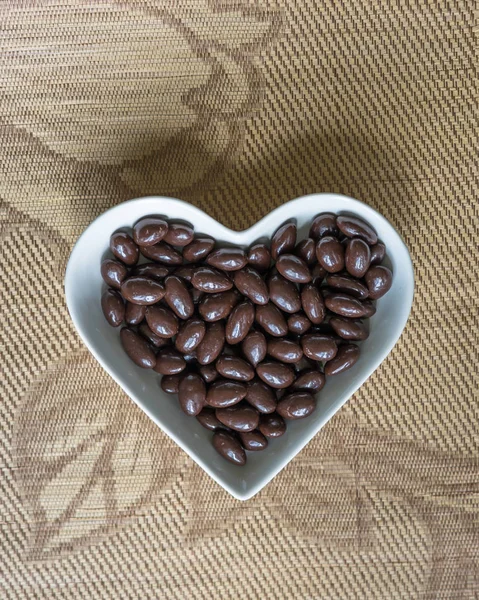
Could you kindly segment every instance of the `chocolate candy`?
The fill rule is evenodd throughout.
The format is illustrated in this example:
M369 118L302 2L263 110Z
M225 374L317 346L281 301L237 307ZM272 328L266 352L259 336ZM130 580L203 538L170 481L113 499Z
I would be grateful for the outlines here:
M259 423L259 413L247 404L232 407L216 409L216 416L221 423L232 430L240 432L248 432L256 429Z
M242 341L248 333L254 321L255 315L255 309L253 304L248 300L237 305L230 314L226 326L226 339L229 344L236 344Z
M278 389L288 388L293 382L295 378L294 370L288 365L274 361L264 361L257 366L256 371L261 380L273 388Z
M207 294L200 300L198 311L205 321L212 322L227 318L237 303L240 297L236 290L231 290L224 292L211 294Z
M350 343L340 346L336 357L325 365L325 372L326 376L331 376L336 375L351 368L358 361L360 354L360 350L355 344Z
M275 395L271 387L260 380L256 378L247 384L247 391L245 397L248 403L252 405L258 412L265 414L275 412L277 403Z
M137 263L139 256L139 248L129 234L122 232L117 232L112 235L110 239L110 249L114 256L126 265L131 266Z
M212 267L201 266L196 269L192 278L191 282L194 288L206 293L212 293L223 292L229 290L233 287L232 281L224 274Z
M144 321L138 326L138 331L149 343L158 348L169 344L168 339L160 337L153 332L148 325L146 321Z
M153 370L163 375L173 375L182 372L186 367L186 363L185 359L177 350L170 346L167 346L160 349L157 356L156 365Z
M306 238L297 244L294 250L294 254L300 258L308 265L313 265L317 261L316 254L316 246L315 241L311 238Z
M279 415L285 419L295 420L308 417L316 408L316 402L314 397L311 393L300 391L296 391L282 397L277 406L277 411Z
M308 368L305 368L299 373L294 382L291 389L296 390L308 390L312 392L317 392L323 388L325 384L325 378L324 374L316 370Z
M133 238L136 244L140 246L151 246L156 244L164 238L168 230L168 226L167 222L159 218L149 217L142 219L136 223L133 229Z
M101 264L101 275L106 284L110 287L116 289L120 289L122 283L126 277L128 273L128 269L124 264L119 261L112 259L104 259Z
M298 363L303 356L303 352L300 346L296 343L290 340L282 338L277 339L273 339L268 342L267 349L268 354L279 361L286 363Z
M347 242L345 253L345 263L346 269L353 277L362 278L365 274L369 267L371 258L371 253L370 248L366 242L359 238L353 238Z
M165 338L170 338L177 334L179 327L178 319L171 310L168 309L159 305L155 305L147 308L145 317L148 325L153 332L160 337Z
M297 313L301 308L301 304L300 295L296 285L282 276L278 273L271 275L268 283L269 287L269 295L272 302L279 308L285 312L290 313Z
M282 436L286 431L286 424L283 418L279 414L275 412L275 413L263 415L260 416L260 420L258 428L261 433L267 438L276 438Z
M392 285L392 273L386 266L376 265L370 268L365 275L365 279L369 293L369 298L375 300L380 298L388 292Z
M336 222L338 227L343 234L348 237L357 237L362 239L370 245L376 244L378 240L377 235L371 226L364 221L356 217L343 215L337 217Z
M206 383L210 383L216 380L219 376L219 374L213 364L206 364L208 365L203 365L199 368L199 372L203 378Z
M247 259L249 264L255 269L259 272L263 272L268 270L271 262L271 256L270 252L268 248L265 244L254 244L250 249L247 255Z
M313 360L323 362L328 361L335 357L338 351L336 343L329 336L318 334L306 334L300 339L305 356Z
M369 294L367 287L361 282L346 275L338 274L326 276L326 284L335 290L338 290L344 292L361 300L366 299Z
M164 238L165 242L173 246L182 247L186 246L191 243L194 237L194 230L189 226L184 224L178 223L170 223L166 234Z
M183 258L189 262L196 263L204 259L213 249L215 244L215 240L209 237L197 237L183 249Z
M345 254L344 247L338 239L331 236L327 236L320 239L316 247L316 253L319 264L329 273L335 273L340 271L344 268L345 262Z
M163 241L151 246L141 246L141 252L145 257L160 263L170 266L178 266L182 264L182 258L181 254L168 244Z
M325 269L318 263L316 263L313 268L311 274L312 272L312 282L315 286L319 287L327 273Z
M312 325L311 321L308 319L304 313L299 312L290 316L287 322L288 330L294 334L301 335L305 333L309 330Z
M312 277L308 265L300 258L292 254L282 254L278 259L276 263L276 267L280 274L288 280L297 283L307 283L311 281Z
M133 304L144 305L153 305L160 301L165 295L165 288L163 284L157 281L143 277L138 276L129 278L124 281L121 286L121 294L127 301Z
M255 430L250 432L239 432L239 436L242 445L246 450L251 451L260 451L266 449L268 445L268 440L259 430Z
M146 312L146 306L144 305L135 304L128 302L126 304L125 317L125 321L130 325L139 325L143 320L145 316Z
M204 407L206 399L206 388L204 380L197 373L189 373L180 379L178 394L180 407L187 415L194 416L198 415Z
M332 294L326 297L325 300L326 307L333 312L343 317L356 318L365 317L368 311L360 300L346 294L336 293L338 294Z
M243 353L247 359L254 367L265 358L267 351L267 344L265 336L260 331L253 331L245 337L242 343L242 349Z
M151 263L145 263L138 265L132 270L131 275L136 276L146 277L150 279L161 281L170 273L170 269L166 266L150 262Z
M339 231L338 227L336 223L336 215L332 213L322 213L315 218L312 223L310 228L309 237L316 241L325 236L335 236L339 235Z
M217 371L224 377L230 379L241 381L250 381L254 376L254 371L251 365L247 362L239 357L226 355L223 354L217 361L215 365Z
M105 318L111 326L116 327L121 325L125 316L125 304L120 294L116 291L111 289L104 292L101 299L101 306Z
M332 317L329 322L336 334L342 338L347 340L358 341L367 339L368 335L369 335L367 330L363 325L361 321L338 317Z
M215 361L222 352L225 342L225 329L223 323L219 322L217 322L206 325L206 332L201 342L196 349L196 354L198 362L202 365L207 365Z
M120 338L123 348L130 359L138 366L142 368L149 369L154 368L156 364L156 356L146 340L129 328L123 328L120 332Z
M175 343L175 348L184 354L192 353L202 341L205 335L206 329L204 321L194 317L181 324Z
M178 373L174 375L166 375L161 378L161 387L166 393L173 394L177 394L179 390L179 385L181 377Z
M291 253L294 248L296 243L297 229L295 223L287 223L283 225L273 234L271 242L271 255L274 260L277 260L280 255L286 253Z
M287 331L287 326L285 318L278 308L270 302L265 305L257 307L255 318L257 323L269 334L276 337L280 337L286 335Z
M174 275L166 278L165 281L165 295L164 299L167 304L180 319L188 319L194 314L194 303L192 298L184 281L179 277Z
M263 305L267 303L269 299L269 296L266 284L257 271L250 267L246 267L238 271L236 271L234 275L234 283L239 292L256 304Z
M216 408L224 408L232 406L244 399L247 393L247 388L246 384L240 382L224 379L217 380L209 387L206 398L206 403L210 406Z
M377 265L382 263L386 254L386 246L382 242L378 241L375 245L371 246L370 250L371 254L370 263L372 265Z
M224 458L230 462L240 466L244 465L246 462L246 453L237 438L227 432L219 430L215 432L213 438L213 445L216 451Z
M219 428L223 428L222 424L217 418L214 409L209 407L205 406L197 416L196 414L196 418L201 425L205 428L211 431L214 431Z
M195 270L193 266L191 265L182 265L174 270L174 275L181 278L187 282L190 283L192 279Z
M247 263L247 259L244 251L240 248L233 248L221 248L214 251L209 254L206 260L208 264L216 268L226 271L235 271L243 268Z
M311 323L318 325L325 319L326 310L323 298L314 284L306 284L301 291L301 302L304 312Z

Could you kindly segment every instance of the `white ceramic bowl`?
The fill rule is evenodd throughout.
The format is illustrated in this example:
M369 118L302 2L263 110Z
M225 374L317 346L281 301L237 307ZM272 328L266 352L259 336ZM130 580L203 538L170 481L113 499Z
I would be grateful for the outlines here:
M413 267L407 248L399 235L386 219L370 207L354 199L336 194L313 194L289 202L277 208L249 229L239 232L228 229L194 206L180 200L162 197L147 197L129 201L114 207L97 218L83 233L73 249L67 267L65 279L66 300L71 317L83 341L102 366L147 415L156 423L214 479L226 490L239 500L247 500L263 488L320 430L382 362L396 343L408 319L413 298L414 284ZM248 454L247 466L239 467L227 462L216 453L211 442L212 434L201 426L194 418L188 417L181 411L176 397L165 394L158 385L158 375L151 371L141 369L132 363L120 345L119 330L108 325L101 311L100 300L104 284L100 274L100 263L108 252L110 235L119 228L129 228L140 218L147 215L163 215L171 219L184 220L194 225L196 232L209 234L218 240L247 247L261 238L271 236L277 228L287 220L295 219L298 227L298 239L306 237L313 217L325 211L358 216L370 223L387 246L387 260L394 273L392 289L377 303L377 312L370 322L370 336L362 345L361 357L353 368L341 375L329 379L319 395L317 409L308 419L288 423L287 434L270 443L266 451Z

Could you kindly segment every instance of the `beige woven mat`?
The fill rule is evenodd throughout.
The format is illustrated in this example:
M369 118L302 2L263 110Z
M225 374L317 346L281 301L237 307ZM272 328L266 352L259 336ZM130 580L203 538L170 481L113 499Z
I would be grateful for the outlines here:
M138 0L83 3L75 0L5 0L0 3L1 376L0 381L0 598L269 598L473 600L479 598L479 566L478 193L476 65L473 0ZM414 258L418 287L409 325L390 357L313 442L259 495L245 504L231 499L132 404L85 350L69 320L62 292L63 271L74 241L91 220L107 208L126 199L156 192L188 199L231 227L245 228L281 202L312 191L338 191L361 198L385 214L405 237Z

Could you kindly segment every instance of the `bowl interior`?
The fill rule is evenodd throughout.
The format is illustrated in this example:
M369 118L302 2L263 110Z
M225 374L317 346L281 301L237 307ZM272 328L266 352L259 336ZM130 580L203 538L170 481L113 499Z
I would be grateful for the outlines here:
M204 469L221 485L238 499L247 499L254 495L282 469L321 428L373 372L392 349L404 328L411 308L414 286L412 265L408 251L399 235L384 217L366 205L356 200L336 194L314 194L286 203L270 213L248 230L237 232L228 229L194 206L176 199L157 197L142 198L118 205L97 218L84 232L73 249L66 271L65 288L68 308L77 330L87 346L101 364L133 400ZM101 260L108 252L110 234L119 229L130 229L134 222L146 215L164 215L170 219L182 220L193 224L196 232L212 235L220 242L248 246L265 236L269 238L281 224L288 220L294 220L299 228L298 239L307 237L311 218L324 211L357 215L370 223L387 246L387 260L394 273L392 289L377 304L377 313L370 319L370 336L362 345L361 357L356 365L345 374L329 379L319 395L317 410L307 419L288 423L287 434L272 442L265 452L249 453L245 468L229 464L216 453L211 444L211 433L203 428L194 418L188 417L181 411L176 397L165 394L159 386L159 376L154 372L141 369L132 363L120 345L119 330L109 326L102 315L100 299L104 284L100 274Z

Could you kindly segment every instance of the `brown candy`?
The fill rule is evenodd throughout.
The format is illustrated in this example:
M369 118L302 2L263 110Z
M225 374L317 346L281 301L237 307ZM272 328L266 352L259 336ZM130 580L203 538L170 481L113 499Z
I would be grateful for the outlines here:
M180 319L188 319L194 314L194 302L184 281L179 277L174 275L166 278L165 281L165 295L164 299L167 304Z
M368 335L368 331L364 326L361 321L338 317L332 317L329 322L336 334L344 339L354 341L359 341L367 339Z
M158 348L169 344L168 340L157 335L151 330L146 321L144 321L139 325L138 329L138 333L140 333L149 343Z
M377 235L371 226L364 221L356 217L342 215L337 217L336 221L338 227L343 234L348 237L357 237L362 239L370 245L376 244L378 240Z
M288 318L287 325L290 332L294 334L301 335L307 332L311 328L312 324L310 320L302 313L297 313L292 315Z
M268 342L267 351L269 355L278 360L285 363L298 363L303 356L303 352L300 346L296 343L290 340L282 338L283 339L273 339Z
M370 298L374 300L378 299L385 295L388 292L392 285L392 273L386 266L377 265L370 268L365 275L365 279L368 289Z
M326 297L325 300L326 307L333 312L341 316L351 318L360 318L365 317L368 311L364 304L358 299L346 294L336 293L338 294L332 294Z
M125 305L121 296L117 291L109 289L103 293L101 300L101 306L105 318L112 327L117 327L121 325L125 317Z
M178 266L182 264L182 258L181 254L168 244L162 241L152 246L141 246L141 252L145 257L160 263L171 266Z
M169 274L170 270L167 266L149 262L151 263L145 263L135 266L131 273L132 276L138 276L145 277L156 280L161 281Z
M283 418L276 412L271 414L265 414L260 416L260 420L258 428L263 435L268 438L276 438L281 436L285 433L286 429L286 424Z
M285 419L295 420L308 417L316 409L316 402L314 397L311 393L299 391L295 391L282 397L277 406L277 411L279 415Z
M256 371L259 377L268 385L276 389L281 389L289 387L293 382L295 378L294 370L288 365L274 361L264 361L257 366Z
M346 245L345 256L345 263L346 269L353 277L362 278L368 269L370 264L371 254L370 248L366 242L359 238L353 238L348 241Z
M130 325L139 325L143 320L145 316L146 312L146 305L140 305L127 302L126 304L125 317L125 321Z
M216 416L221 423L232 430L240 432L248 432L256 429L259 423L259 413L247 404L243 404L227 408L222 408L216 409Z
M137 276L126 279L121 286L121 294L127 301L133 304L145 305L153 305L160 301L165 295L165 288L163 284L155 280L144 277Z
M178 223L170 223L166 234L164 238L165 242L173 246L182 247L186 246L191 243L194 237L194 230L189 226L184 224Z
M204 259L213 249L215 244L215 240L209 237L196 237L191 243L184 247L183 251L183 255L184 259L192 263L196 263Z
M123 328L120 332L120 338L123 348L130 359L139 367L150 369L155 367L156 361L155 354L145 339L129 328Z
M209 407L205 406L197 416L196 414L196 418L201 425L205 428L211 431L215 431L216 429L223 428L222 424L217 418L214 409Z
M191 282L194 288L206 293L214 293L223 292L229 290L233 287L232 281L224 274L212 267L203 266L196 269L193 275Z
M259 430L255 430L250 432L239 432L239 436L241 441L242 446L249 451L260 451L266 449L268 445L268 440Z
M179 385L181 377L178 373L174 375L164 375L161 379L160 385L163 391L170 394L177 394L179 390Z
M312 284L306 284L301 291L301 302L304 311L309 320L314 324L319 324L325 319L326 310L323 298L317 288Z
M206 364L208 365L203 365L199 367L199 372L205 381L206 383L210 383L216 380L219 376L219 374L213 364Z
M323 280L327 273L325 269L318 263L316 263L313 268L312 271L312 282L316 287L320 287Z
M247 263L247 259L244 251L240 248L230 247L232 248L220 248L210 253L206 260L208 264L216 268L226 271L235 271L243 268Z
M253 331L246 336L242 343L242 350L245 356L251 364L255 367L265 358L267 351L267 344L265 336L260 331Z
M131 266L135 265L137 263L139 256L139 248L129 234L122 232L117 232L112 235L110 239L110 249L114 256L126 265Z
M357 361L361 353L357 345L351 343L340 346L336 357L325 365L325 372L326 376L332 376L343 372L351 368Z
M236 437L224 431L220 430L214 433L213 440L213 445L216 451L225 459L234 464L241 466L246 463L246 456L245 451Z
M224 408L232 406L244 399L247 393L247 386L243 383L224 379L220 379L211 384L208 390L206 398L206 403L210 406L216 408Z
M226 339L229 344L236 344L241 342L247 335L254 321L255 315L255 309L253 304L248 300L237 305L230 314L226 326Z
M184 358L177 350L170 346L167 346L160 349L157 356L156 366L153 369L158 373L164 375L173 375L182 372L186 367L186 362Z
M248 263L255 269L260 272L266 271L269 267L271 262L271 256L270 252L268 248L265 244L254 244L250 249L247 256Z
M205 383L199 375L195 373L189 373L180 379L178 394L180 406L187 415L194 416L198 415L204 407L206 399L206 388Z
M313 360L323 362L328 361L334 358L338 351L337 345L330 337L319 334L306 334L300 339L305 356Z
M272 302L282 310L289 313L297 313L301 308L301 302L299 292L295 284L276 273L271 276L269 280L269 295Z
M174 270L174 275L181 278L187 282L190 283L192 279L195 270L193 265L182 265Z
M346 275L336 274L332 275L328 275L326 279L326 283L335 290L342 291L361 300L366 299L369 294L367 287L361 282Z
M239 357L226 355L222 355L217 361L215 365L218 372L224 377L230 379L241 381L250 381L254 375L254 371L251 365L247 362Z
M185 354L193 352L202 341L206 332L205 322L195 317L193 317L184 322L181 327L176 338L175 345L176 349Z
M216 360L222 351L225 343L225 329L223 323L219 322L211 323L206 325L206 332L201 342L196 349L197 360L202 365L206 365L211 363Z
M136 244L143 246L151 246L156 244L164 238L168 230L168 224L163 219L151 217L147 217L142 219L136 223L133 229L133 238Z
M116 289L120 289L122 283L128 274L128 270L125 265L121 262L113 259L104 259L101 264L101 275L106 284L110 287Z
M295 223L287 223L278 228L278 229L273 235L271 241L271 255L274 260L277 260L280 255L286 253L290 253L294 248L296 243L297 229Z
M273 304L270 302L263 306L258 306L256 309L256 313L255 318L257 323L269 334L275 337L280 337L287 334L287 325L284 317L280 310Z
M200 314L205 321L212 322L227 318L237 303L240 297L236 290L232 290L213 294L206 294L200 301L198 309Z
M307 264L300 258L292 254L282 254L278 259L276 263L276 267L280 274L288 280L297 283L309 283L312 279L311 273Z
M298 375L296 379L293 384L291 389L296 390L308 390L312 392L317 392L323 388L325 384L325 378L324 374L316 370L308 368L304 368Z
M270 386L256 378L247 384L247 391L245 397L248 403L261 413L266 414L274 412L276 409L277 401L274 393Z
M345 254L343 245L337 240L339 239L329 236L327 236L320 239L316 248L316 253L319 264L329 273L335 273L344 269L345 261L344 253Z
M234 275L234 284L240 292L254 303L262 306L268 302L269 296L266 284L257 271L250 267L246 267L238 271L236 271Z
M317 261L316 254L316 245L315 241L311 238L306 238L297 244L294 250L294 254L301 258L307 265L313 265Z
M154 305L147 308L145 317L149 327L157 336L164 338L170 338L177 334L179 327L178 319L177 318L172 311L164 307L158 305Z
M386 246L382 242L378 241L375 245L371 246L370 250L371 252L370 265L376 265L381 264L385 257L386 253Z
M336 215L332 213L322 213L315 218L312 223L310 228L309 237L316 241L325 236L336 236L340 233L336 223Z

